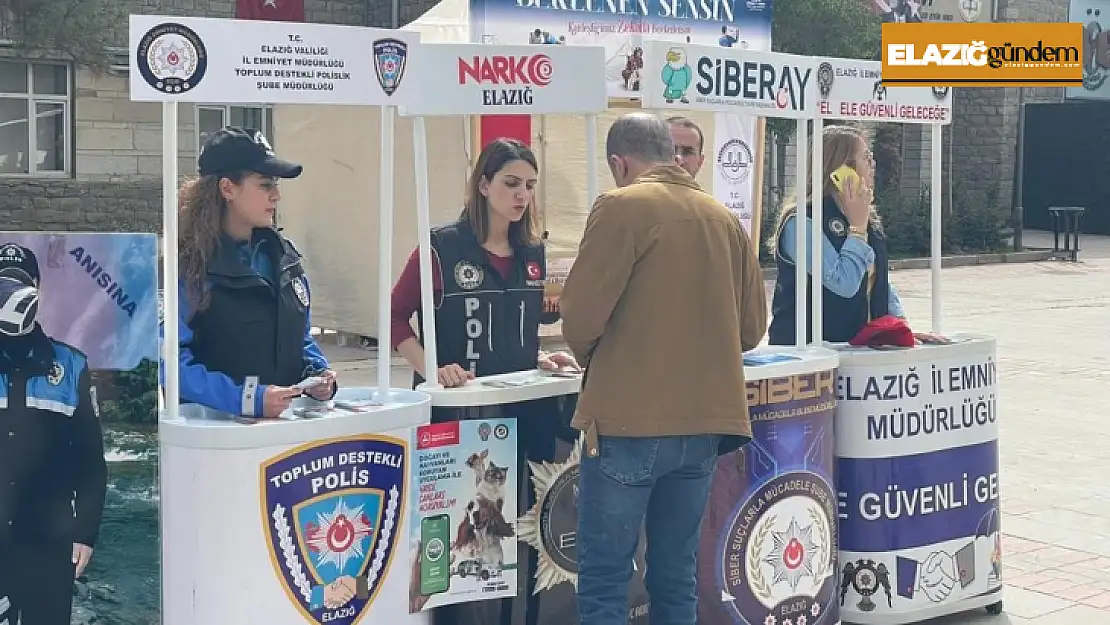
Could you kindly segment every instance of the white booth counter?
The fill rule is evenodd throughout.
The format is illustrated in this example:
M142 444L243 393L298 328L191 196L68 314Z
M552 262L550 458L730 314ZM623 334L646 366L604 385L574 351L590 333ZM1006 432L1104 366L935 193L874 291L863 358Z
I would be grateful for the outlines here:
M280 419L242 419L194 405L180 405L179 418L160 420L162 492L163 610L165 625L194 625L205 623L298 625L307 621L350 625L362 619L408 625L425 625L427 616L408 614L408 549L411 447L415 428L430 421L430 397L422 392L393 389L382 406L375 388L344 388L329 403L300 398Z
M837 387L837 467L840 513L840 564L843 582L842 615L845 622L882 625L911 623L982 607L994 615L1002 612L1001 543L1000 529L996 345L992 338L970 335L951 335L952 344L898 349L876 349L839 346L840 366Z
M563 373L553 373L536 370L530 370L505 374L486 376L468 382L461 386L452 388L430 387L427 383L419 385L417 390L430 394L433 407L462 408L499 405L578 393L581 386L581 374Z

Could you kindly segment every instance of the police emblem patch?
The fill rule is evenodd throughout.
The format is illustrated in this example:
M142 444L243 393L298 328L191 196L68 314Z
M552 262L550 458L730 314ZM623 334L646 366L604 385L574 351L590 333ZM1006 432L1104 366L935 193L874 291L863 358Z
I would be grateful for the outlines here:
M847 231L847 224L841 218L833 218L828 221L828 228L834 235L843 236Z
M820 94L823 99L828 99L834 79L834 70L832 64L827 62L823 62L819 65L817 77Z
M307 287L305 283L305 278L302 276L292 279L293 291L297 298L303 306L308 307L309 305L309 296Z
M467 261L461 261L455 265L454 275L455 280L459 287L465 290L472 290L478 288L484 280L484 272L483 268Z
M392 96L398 89L403 78L407 63L408 44L401 40L390 38L376 40L372 45L375 71L383 92L388 96Z
M49 384L56 386L60 384L65 374L65 369L59 362L55 361L52 364L47 376L47 380Z
M374 602L397 546L405 508L407 446L404 441L389 436L363 435L306 444L263 462L260 469L264 531L274 568L289 598L310 623L348 625L358 622Z
M835 493L820 475L806 471L782 473L760 487L734 511L731 521L720 535L729 537L720 547L718 579L723 583L722 592L729 596L728 605L735 615L752 623L785 623L779 619L785 615L804 615L807 625L828 625L839 621L838 615L828 607L833 602L837 577L835 531L836 526Z
M939 100L946 98L950 90L950 87L932 87L931 91L935 98Z
M196 32L186 26L176 23L163 23L152 28L141 38L136 51L136 64L140 75L153 88L168 94L179 94L189 91L198 85L205 75L208 64L208 53L204 44Z

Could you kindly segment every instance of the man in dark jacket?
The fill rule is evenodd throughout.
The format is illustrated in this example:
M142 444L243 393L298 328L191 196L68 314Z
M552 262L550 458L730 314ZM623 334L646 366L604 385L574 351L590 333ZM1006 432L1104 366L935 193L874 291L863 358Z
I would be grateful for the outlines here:
M102 435L87 359L79 350L48 337L37 322L40 273L33 251L11 243L0 245L0 623L28 625L70 625L74 578L82 574L89 561L98 535L106 492L107 482Z

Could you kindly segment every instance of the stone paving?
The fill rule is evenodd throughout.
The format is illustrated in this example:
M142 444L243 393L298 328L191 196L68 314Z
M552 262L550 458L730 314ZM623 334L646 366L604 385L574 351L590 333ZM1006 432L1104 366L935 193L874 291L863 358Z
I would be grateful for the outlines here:
M1053 262L989 265L945 269L943 330L990 334L997 338L1001 389L1001 465L1004 547L1005 615L989 616L983 610L931 621L932 625L1110 625L1110 428L1100 427L1110 381L1110 241L1091 237L1084 239L1082 263ZM928 271L908 270L892 273L912 324L919 330L928 330L930 305ZM367 351L329 348L346 383L374 384L373 366L366 361ZM393 384L405 385L410 378L397 367Z

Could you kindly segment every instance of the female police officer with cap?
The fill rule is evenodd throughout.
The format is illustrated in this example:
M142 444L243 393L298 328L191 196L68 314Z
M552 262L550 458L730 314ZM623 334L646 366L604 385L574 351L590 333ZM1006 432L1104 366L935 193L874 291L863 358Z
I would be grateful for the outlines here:
M274 226L275 209L281 197L277 180L297 178L302 172L302 166L278 159L261 131L228 126L210 135L199 156L199 178L186 182L180 190L180 392L182 401L197 403L222 412L253 417L278 417L303 390L294 386L310 377L322 378L302 392L318 400L329 400L336 392L336 376L310 333L309 288L299 252Z
M0 623L31 625L70 625L74 579L86 568L98 535L107 487L107 476L102 436L86 357L79 350L48 337L36 320L39 304L39 266L32 251L14 243L0 244Z

